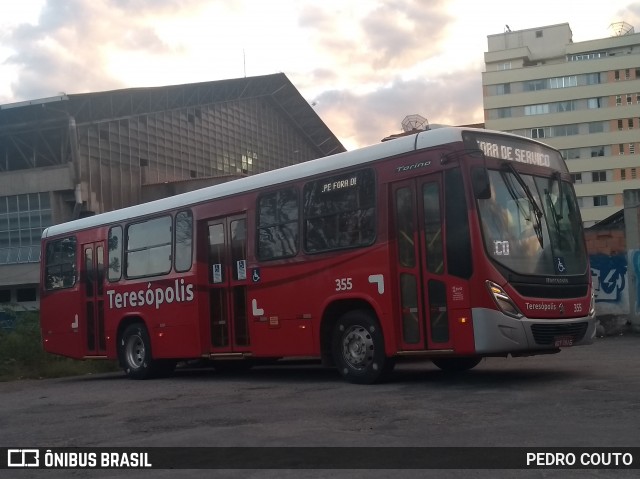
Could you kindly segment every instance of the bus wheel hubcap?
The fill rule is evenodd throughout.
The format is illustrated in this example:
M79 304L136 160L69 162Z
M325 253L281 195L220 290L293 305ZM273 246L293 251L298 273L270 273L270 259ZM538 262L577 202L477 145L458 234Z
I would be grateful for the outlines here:
M374 345L372 336L364 327L358 326L352 326L343 336L342 346L344 359L349 365L355 369L365 369L373 360Z
M128 339L126 351L127 355L127 362L133 367L140 367L143 363L145 355L145 346L143 340L138 336L133 336Z

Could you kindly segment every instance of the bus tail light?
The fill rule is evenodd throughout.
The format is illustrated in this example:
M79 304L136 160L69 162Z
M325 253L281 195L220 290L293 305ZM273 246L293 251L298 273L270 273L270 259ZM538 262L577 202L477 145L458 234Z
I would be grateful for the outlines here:
M503 289L498 285L490 281L485 282L496 304L500 310L505 314L514 318L519 319L523 317L523 315L519 310L515 304Z

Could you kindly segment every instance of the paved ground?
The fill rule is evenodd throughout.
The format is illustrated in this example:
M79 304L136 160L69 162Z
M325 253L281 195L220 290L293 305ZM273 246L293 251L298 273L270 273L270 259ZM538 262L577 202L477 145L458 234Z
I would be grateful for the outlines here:
M512 446L535 447L640 447L640 335L600 338L591 346L568 349L556 355L525 358L487 359L471 372L449 377L429 363L399 364L390 383L360 387L343 382L336 372L311 363L257 368L246 374L219 374L212 370L179 371L173 378L149 381L130 381L120 373L47 380L0 383L0 447L279 446ZM400 471L396 477L614 477L637 477L632 471ZM192 477L390 477L392 471L192 471ZM0 477L182 477L173 471L13 471L21 474L4 476L0 469Z

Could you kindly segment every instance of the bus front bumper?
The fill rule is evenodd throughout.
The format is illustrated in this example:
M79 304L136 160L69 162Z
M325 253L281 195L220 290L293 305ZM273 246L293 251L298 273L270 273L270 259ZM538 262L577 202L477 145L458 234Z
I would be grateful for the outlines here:
M472 311L475 347L477 355L508 354L523 354L555 350L566 347L591 344L595 335L596 327L595 315L573 318L535 319L524 317L517 319L505 315L498 311L484 308L474 308Z

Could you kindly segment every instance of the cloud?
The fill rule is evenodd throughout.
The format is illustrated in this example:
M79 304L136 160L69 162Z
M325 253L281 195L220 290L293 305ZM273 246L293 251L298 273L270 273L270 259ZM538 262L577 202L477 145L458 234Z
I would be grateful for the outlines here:
M334 8L319 7L315 4L307 4L299 11L299 24L305 31L316 51L321 55L320 61L330 61L336 77L356 83L386 81L399 70L406 68L442 52L445 35L449 26L455 20L446 13L445 0L430 1L408 0L401 2L385 0L373 4L374 8L368 10L359 1L356 8L349 2L338 3ZM321 69L329 66L322 64Z
M400 130L400 123L407 114L419 114L436 123L470 123L482 116L480 71L448 74L439 59L445 54L445 38L454 20L447 12L445 0L424 1L418 0L364 2L344 0L311 1L283 0L276 5L240 0L233 2L218 0L47 0L36 22L9 26L2 34L2 48L11 52L1 67L11 67L11 101L41 98L64 92L75 93L141 86L196 82L240 76L245 46L249 75L284 71L303 95L316 102L316 110L338 136L350 147L376 143L383 137Z
M126 86L117 76L109 72L109 59L113 52L124 51L128 53L139 51L149 55L168 55L180 53L163 41L149 22L149 15L173 15L187 4L200 5L202 1L182 1L178 0L154 1L100 0L96 1L72 0L62 2L48 0L41 11L37 24L19 24L3 34L3 46L12 52L3 63L18 70L18 79L11 84L12 94L17 100L46 97L62 92L72 93L120 88Z
M386 2L366 16L363 20L362 27L366 42L365 47L371 54L373 68L403 68L411 65L427 56L438 53L440 49L440 41L444 36L447 23L453 20L444 11L443 1L410 1L406 2Z
M340 138L348 149L376 143L388 135L401 132L401 123L406 115L418 114L428 119L430 124L444 124L461 125L482 121L482 107L481 73L475 70L460 71L429 79L416 79L407 81L397 78L389 85L368 93L360 95L350 90L330 90L318 95L316 109L318 113L332 130L341 133Z

